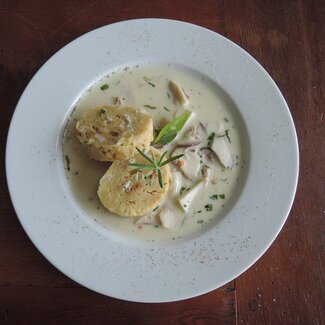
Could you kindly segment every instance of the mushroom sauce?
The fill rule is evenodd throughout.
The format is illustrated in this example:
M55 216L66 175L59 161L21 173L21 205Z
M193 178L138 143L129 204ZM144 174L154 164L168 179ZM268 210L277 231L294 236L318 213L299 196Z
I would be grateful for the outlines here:
M215 83L192 71L168 65L164 66L155 66L147 65L121 69L110 74L94 84L83 94L77 102L67 123L63 144L66 178L75 198L86 214L111 231L130 237L152 241L159 240L171 240L195 234L212 226L225 215L231 206L233 193L238 182L243 164L239 131L234 117L224 94ZM144 110L152 117L155 137L165 124L186 111L192 112L186 124L171 143L159 149L162 153L168 150L167 157L184 153L182 158L169 164L172 177L167 195L151 212L144 216L136 218L130 218L115 216L102 206L97 195L99 181L111 163L98 161L88 158L76 136L76 122L87 109L101 105L117 105L134 107Z

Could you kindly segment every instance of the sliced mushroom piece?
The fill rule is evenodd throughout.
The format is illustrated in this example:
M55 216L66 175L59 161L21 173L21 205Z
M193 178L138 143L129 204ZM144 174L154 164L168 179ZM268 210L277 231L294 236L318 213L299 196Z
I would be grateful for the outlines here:
M185 163L183 167L183 172L185 176L191 180L195 179L197 176L199 172L201 166L201 162L200 157L197 152L197 148L190 147L185 150L185 153L183 157Z
M209 166L205 165L202 167L202 171L203 177L205 181L209 181L211 179L212 173L211 168Z
M195 146L201 144L203 140L206 136L206 130L203 124L199 123L198 125L193 126L189 128L185 131L183 136L178 143L178 145L183 146L188 146L190 145Z
M218 180L217 176L213 174L212 170L209 166L205 165L202 168L203 179L207 182L210 182L215 185L216 184L218 183Z
M233 161L230 149L223 137L215 137L212 144L211 149L215 152L219 159L222 165L226 168L231 168L233 164Z
M186 178L193 181L197 178L201 165L201 159L199 155L198 154L198 148L193 146L187 147L178 147L178 146L172 151L171 155L172 157L181 154L183 154L183 156L175 162L175 164Z
M182 176L180 172L176 171L174 172L172 172L172 178L171 185L169 190L171 195L173 195L174 196L179 194L181 188L182 182Z
M118 106L124 105L125 99L126 98L121 98L120 96L116 96L115 98L114 96L114 104L116 105L120 105Z
M217 157L216 153L209 147L204 147L200 149L200 152L204 157L205 158L209 161L213 162Z
M150 213L152 214L145 215L136 220L136 225L148 225L153 224L157 221L155 221L155 217L154 214Z
M194 198L198 193L201 189L202 190L206 183L206 180L202 180L189 190L183 193L178 199L179 202L184 211L187 212Z
M168 228L172 228L176 226L177 222L175 215L174 215L168 207L163 207L165 208L162 208L159 214L159 218L161 223L163 227Z
M177 102L181 104L183 106L187 106L189 103L189 101L183 90L179 84L174 81L170 81L169 84L170 87L173 93L175 98L175 102Z

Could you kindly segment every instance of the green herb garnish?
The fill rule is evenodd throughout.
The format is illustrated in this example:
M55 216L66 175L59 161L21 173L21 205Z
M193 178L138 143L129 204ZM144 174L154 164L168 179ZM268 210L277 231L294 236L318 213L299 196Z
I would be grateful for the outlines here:
M159 205L157 206L152 210L155 211L159 208Z
M175 138L177 134L183 127L191 114L191 112L187 111L189 112L184 113L165 125L158 135L154 142L154 143L159 144L165 144L169 143Z
M144 81L148 84L153 87L155 87L155 83L154 85L151 81L152 79L146 76L144 76L142 77Z
M186 187L182 186L180 190L180 194L182 194L186 189Z
M68 172L69 170L70 172L70 159L68 155L65 155L66 164Z
M203 224L204 221L202 220L198 220L197 223L199 224Z
M226 118L225 116L224 121L228 123L229 121L227 117Z
M229 130L226 130L224 134L218 136L218 138L225 137L228 139L229 143L231 143L231 141L229 135Z
M100 88L103 92L103 90L107 90L109 87L109 85L107 84L102 85Z
M167 151L163 153L159 160L156 160L153 156L151 157L147 156L143 151L136 147L136 150L151 164L142 164L132 163L127 165L132 166L137 168L135 169L142 170L153 170L157 171L159 184L162 189L163 187L162 176L161 171L161 167L162 167L171 162L178 159L184 155L182 154L178 155L170 158L163 161L163 160L167 153Z
M213 204L208 204L204 206L207 212L208 211L212 211L213 206L211 205Z
M215 194L209 197L213 200L218 200L220 198L221 199L225 199L225 194Z
M166 108L168 107L163 106L163 107L166 111L170 112L170 109Z
M210 147L211 147L213 140L215 136L215 132L212 132L207 139L208 141L208 142L207 146Z
M229 142L230 144L231 142L228 132L230 131L228 129L227 131L226 129L225 134Z
M147 108L152 109L156 109L156 107L148 104L145 104L144 107Z

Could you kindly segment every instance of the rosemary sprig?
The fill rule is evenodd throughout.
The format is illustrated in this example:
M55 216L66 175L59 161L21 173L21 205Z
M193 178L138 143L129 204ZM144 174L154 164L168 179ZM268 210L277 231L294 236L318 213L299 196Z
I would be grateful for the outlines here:
M132 163L127 165L134 167L139 170L156 170L158 175L158 179L160 187L163 188L163 184L162 177L161 168L169 163L178 159L182 157L184 155L182 154L178 155L170 158L163 161L163 160L167 153L167 151L165 151L162 155L159 160L156 160L153 155L151 158L138 148L136 146L136 150L151 164L144 164Z

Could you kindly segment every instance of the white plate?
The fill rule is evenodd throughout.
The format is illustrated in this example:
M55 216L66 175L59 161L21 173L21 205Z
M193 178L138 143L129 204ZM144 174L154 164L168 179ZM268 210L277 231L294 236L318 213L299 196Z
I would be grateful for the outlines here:
M139 302L161 302L179 300L196 296L212 290L235 278L255 262L266 250L279 233L287 217L293 201L298 179L298 148L295 128L287 105L276 85L262 67L246 52L225 38L209 30L183 22L155 19L142 19L122 22L97 29L75 40L56 53L36 74L25 90L16 108L8 134L6 157L6 171L11 198L20 221L33 243L50 262L70 278L91 289L109 296ZM189 67L202 73L214 80L232 99L237 106L246 127L248 136L249 161L247 166L247 177L241 194L226 217L211 229L195 238L165 244L130 241L109 232L89 218L82 215L66 189L63 173L61 146L63 125L69 109L82 92L91 84L116 67L147 62L168 62Z

